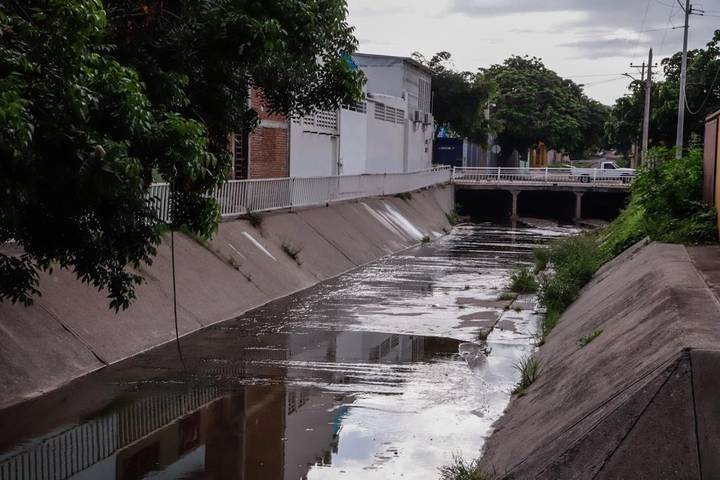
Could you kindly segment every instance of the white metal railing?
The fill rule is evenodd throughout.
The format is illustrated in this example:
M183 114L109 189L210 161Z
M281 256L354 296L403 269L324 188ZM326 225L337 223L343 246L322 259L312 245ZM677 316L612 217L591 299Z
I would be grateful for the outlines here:
M115 412L68 428L22 445L17 451L4 457L0 456L0 480L65 480L110 456L119 450L160 429L191 412L200 408L221 397L220 391L212 386L181 393L146 397Z
M452 168L443 166L415 172L322 177L239 180L228 181L216 190L212 196L217 200L223 217L237 216L251 212L263 212L280 209L318 205L373 196L392 195L416 190L438 184L450 182L452 178ZM149 195L155 206L159 218L167 222L170 217L170 184L152 184Z
M550 183L555 184L591 184L628 186L634 178L634 174L611 170L576 168L518 168L496 167L455 167L453 171L453 182L459 184L485 183L500 184L522 184L529 185Z

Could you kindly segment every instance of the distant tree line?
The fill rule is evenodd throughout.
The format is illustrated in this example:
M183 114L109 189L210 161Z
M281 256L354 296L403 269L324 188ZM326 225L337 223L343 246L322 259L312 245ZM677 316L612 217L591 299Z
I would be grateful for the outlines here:
M608 107L586 96L580 86L548 69L539 58L512 56L500 64L472 72L454 70L449 52L441 52L428 59L417 53L415 57L433 71L434 112L437 123L452 134L485 145L489 134L494 134L502 148L504 157L514 150L523 153L541 141L550 148L569 153L575 158L581 158L600 148L614 148L625 154L640 142L645 96L645 83L639 80L631 82L628 94L618 99L613 107ZM688 51L687 96L685 131L685 145L689 145L691 137L704 135L704 120L707 115L720 109L720 29L706 47ZM651 99L650 146L671 147L675 145L681 56L679 52L662 61L663 79L654 82ZM489 122L484 115L489 103L493 104Z
M703 138L704 132L704 121L707 115L720 109L720 30L716 30L712 40L703 48L688 51L687 85L686 90L687 100L685 122L685 145L689 145L691 137ZM663 79L654 82L651 97L650 146L673 147L676 141L676 133L681 60L681 51L662 61ZM645 98L645 83L640 81L633 81L629 88L629 93L618 99L613 108L606 126L607 140L608 145L624 153L629 153L633 144L637 145L640 140Z
M489 134L494 135L503 152L500 158L506 158L515 150L523 154L530 148L542 142L549 148L569 153L577 158L604 145L604 127L611 109L585 95L581 87L570 80L564 79L548 68L538 58L513 56L501 64L481 69L476 72L461 72L451 68L451 54L442 51L428 60L417 53L414 57L433 70L434 113L437 124L456 136L464 137L486 146ZM487 120L485 111L489 106L491 112Z

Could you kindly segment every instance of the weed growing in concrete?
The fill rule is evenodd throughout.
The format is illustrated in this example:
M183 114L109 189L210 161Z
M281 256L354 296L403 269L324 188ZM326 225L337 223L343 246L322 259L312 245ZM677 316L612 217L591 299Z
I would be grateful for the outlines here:
M522 308L518 306L515 306L514 310L516 313L520 313L522 310Z
M468 462L456 455L454 455L451 464L440 468L440 480L493 480L497 477L493 474L481 471L479 459Z
M247 211L246 217L250 224L255 228L260 228L262 224L263 220L263 216L260 214L256 212L251 211Z
M542 334L541 341L539 345L543 345L548 334L554 329L558 322L561 316L561 312L556 310L547 310L543 320L542 329Z
M534 255L535 263L534 272L536 275L546 270L549 262L549 248L538 248L533 251Z
M301 253L301 248L298 248L286 241L283 241L281 247L284 252L299 265L301 264L299 257L300 251Z
M408 201L412 200L412 193L410 192L402 192L395 195L396 198L399 198L403 200Z
M535 293L538 289L538 283L532 272L525 266L514 271L511 277L511 282L510 287L512 291L521 294Z
M207 247L209 238L201 235L191 230L187 226L183 225L177 230L187 236L203 247Z
M603 333L603 329L598 329L600 330L595 330L595 331L588 335L584 336L578 340L578 345L582 348L588 345L589 344Z
M422 237L421 242L424 244L430 243L431 240L429 236L428 237L427 235Z
M241 264L241 263L238 259L233 256L228 256L228 262L231 266L237 270L240 270Z
M518 384L512 392L521 396L525 394L526 390L537 380L542 370L541 361L532 356L526 356L513 366L520 372L521 378Z
M498 301L513 301L519 296L515 293L509 292L504 292L498 297Z
M604 263L605 258L593 234L582 234L557 240L549 248L548 253L549 263L553 266L554 274L541 276L538 298L540 304L546 308L546 315L543 327L543 334L547 335L554 327L562 314L578 296L582 288L589 282L596 271Z
M448 221L451 226L453 226L457 225L460 221L460 216L458 212L459 212L460 205L456 204L454 208L450 213L446 213L446 216Z

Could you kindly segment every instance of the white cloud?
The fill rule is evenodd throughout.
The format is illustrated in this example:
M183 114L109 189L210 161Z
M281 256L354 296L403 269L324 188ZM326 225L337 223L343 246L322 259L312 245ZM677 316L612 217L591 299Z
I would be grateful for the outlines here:
M641 62L652 45L657 60L681 48L682 30L671 28L683 22L679 6L672 7L671 0L385 0L349 0L350 22L356 26L361 50L373 53L409 55L416 50L428 56L443 49L452 52L456 68L473 71L502 61L512 54L539 56L552 69L585 85L588 94L608 105L624 93L627 82L618 74L632 71L628 64ZM717 26L716 17L692 17L691 47L697 48L708 42Z

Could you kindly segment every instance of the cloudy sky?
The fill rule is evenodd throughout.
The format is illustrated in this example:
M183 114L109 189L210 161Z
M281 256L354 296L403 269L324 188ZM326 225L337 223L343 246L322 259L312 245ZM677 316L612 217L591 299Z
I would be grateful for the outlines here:
M589 95L607 104L624 94L629 81L620 75L625 72L640 75L629 63L641 64L651 46L657 59L682 49L682 28L684 14L675 0L349 0L350 22L355 26L361 52L407 56L416 50L427 56L445 49L452 53L456 69L473 70L500 62L512 54L537 56L561 75L583 84ZM690 48L702 47L709 41L715 28L720 28L720 0L701 0L696 7L705 9L706 17L691 16Z

